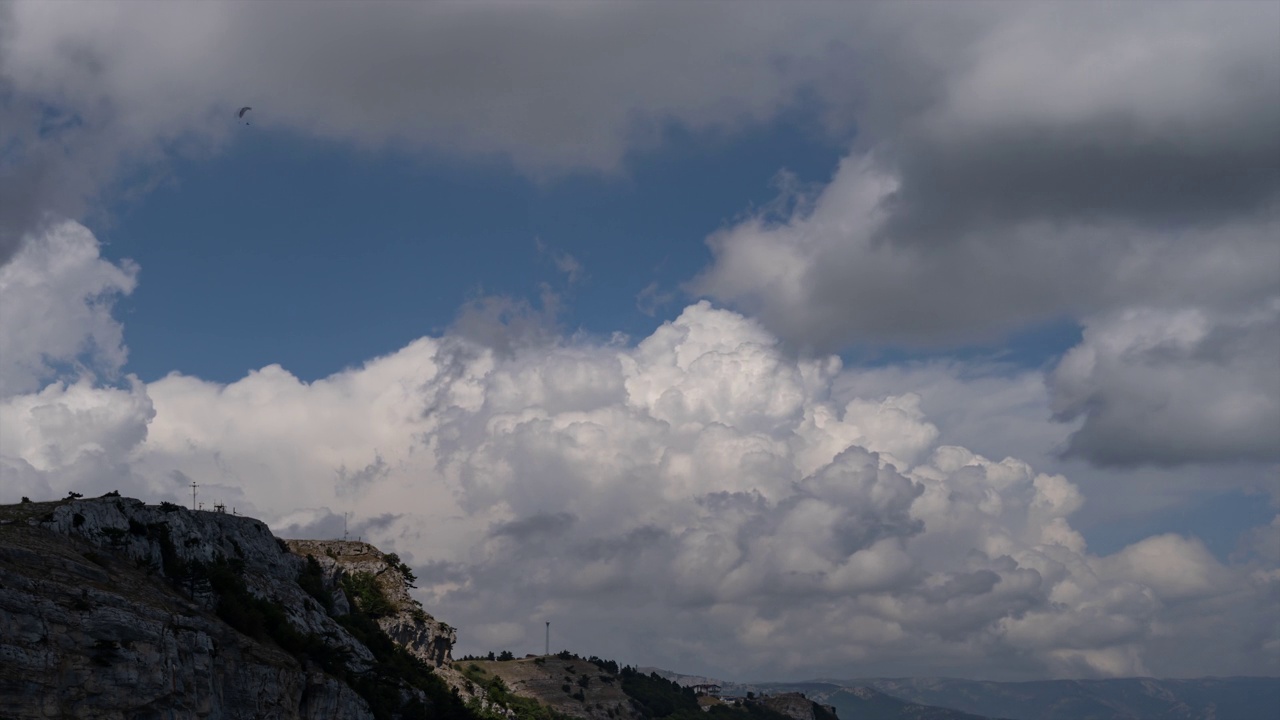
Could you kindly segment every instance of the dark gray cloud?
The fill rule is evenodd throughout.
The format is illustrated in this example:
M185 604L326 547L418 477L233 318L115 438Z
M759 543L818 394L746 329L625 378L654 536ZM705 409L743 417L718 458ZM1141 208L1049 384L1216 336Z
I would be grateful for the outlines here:
M21 236L36 229L44 216L79 218L114 194L123 171L153 177L172 153L214 151L236 127L233 114L242 104L254 106L254 122L364 147L386 147L508 163L533 177L546 178L568 172L617 173L629 151L653 147L671 122L706 131L728 131L774 117L817 79L815 62L833 55L828 42L853 20L850 13L819 5L787 9L769 2L746 12L736 4L709 2L694 6L644 3L577 4L476 2L463 4L353 3L209 3L190 8L156 8L137 3L7 1L0 5L0 228L0 263L12 255ZM582 273L568 255L553 258L572 280Z
M336 471L335 490L336 494L341 497L367 491L372 484L384 479L388 476L390 469L383 457L376 452L374 461L355 471L350 471L344 465Z
M1273 104L1239 109L1256 124L1250 128L1204 128L1204 136L1222 132L1224 140L1161 138L1123 121L1069 129L1035 127L1007 129L959 147L933 143L907 147L898 157L903 186L885 200L890 217L877 236L881 242L908 244L948 244L970 234L986 234L992 243L1016 241L1001 228L1025 222L1064 224L1128 222L1173 230L1188 227L1212 227L1244 217L1255 217L1273 206L1280 191L1280 133L1264 131L1280 127L1280 96L1277 92Z
M897 42L860 35L847 48L856 65L875 69L875 78L853 73L860 136L830 183L781 219L762 212L709 238L716 260L690 287L759 316L769 329L798 347L828 352L854 344L935 347L995 343L1018 329L1068 318L1087 326L1131 312L1202 317L1208 336L1245 335L1230 342L1195 340L1196 352L1163 353L1146 345L1141 333L1166 331L1130 324L1104 348L1076 348L1110 358L1075 382L1062 370L1050 378L1062 420L1084 419L1068 450L1097 464L1117 465L1272 461L1280 392L1274 365L1264 361L1277 342L1274 324L1242 319L1273 314L1280 287L1280 80L1279 5L1254 3L1129 3L1119 6L1071 3L1024 3L1017 7L954 3L938 17L922 17L912 6L876 7L869 25ZM957 33L940 32L943 19L957 22Z
M718 260L692 287L760 314L772 330L801 345L833 350L853 342L928 345L989 341L1027 324L1141 303L1255 303L1276 291L1274 234L1280 189L1280 48L1268 29L1280 24L1280 8L1257 3L1088 5L1027 3L1016 8L956 3L944 15L963 21L955 34L938 33L937 19L911 13L912 6L870 13L868 36L882 31L896 42L859 35L851 50L860 133L854 151L825 189L781 221L761 215L711 237ZM858 66L874 68L877 79L860 78Z
M490 537L508 537L520 542L524 542L534 538L543 537L553 537L561 535L569 529L577 520L576 516L567 512L541 513L517 520L497 524L489 533Z
M1280 462L1280 299L1266 307L1234 316L1214 316L1198 310L1130 312L1089 322L1082 344L1071 350L1048 378L1056 415L1063 420L1083 419L1082 425L1070 437L1064 452L1102 465L1131 466L1145 464Z

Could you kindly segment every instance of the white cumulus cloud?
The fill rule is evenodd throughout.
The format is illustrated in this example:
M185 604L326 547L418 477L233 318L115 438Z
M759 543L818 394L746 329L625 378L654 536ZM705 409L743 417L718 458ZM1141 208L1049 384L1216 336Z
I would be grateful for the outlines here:
M457 336L426 337L363 365L308 384L272 365L225 385L178 374L126 388L56 380L0 404L0 497L118 490L150 499L185 501L193 480L207 506L217 501L267 519L279 532L334 537L344 528L399 554L414 566L427 608L461 629L461 651L539 648L545 619L556 627L557 645L620 659L733 676L906 673L1023 677L1134 674L1180 675L1273 672L1280 668L1275 556L1248 548L1235 561L1220 561L1196 538L1161 533L1109 554L1095 554L1072 520L1089 499L1075 482L1011 456L997 460L942 439L955 433L930 421L931 385L915 383L915 392L858 394L852 388L883 388L891 373L844 367L835 357L797 358L758 322L703 301L633 345L564 340L500 353ZM1025 394L1017 376L1008 380L1006 406ZM1245 540L1264 546L1270 528L1259 528Z

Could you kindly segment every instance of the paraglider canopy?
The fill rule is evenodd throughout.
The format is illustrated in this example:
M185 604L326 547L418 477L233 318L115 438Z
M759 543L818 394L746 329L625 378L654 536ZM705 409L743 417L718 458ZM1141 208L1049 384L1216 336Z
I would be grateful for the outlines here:
M250 106L245 106L240 109L238 113L238 118L243 118L246 112L252 109Z

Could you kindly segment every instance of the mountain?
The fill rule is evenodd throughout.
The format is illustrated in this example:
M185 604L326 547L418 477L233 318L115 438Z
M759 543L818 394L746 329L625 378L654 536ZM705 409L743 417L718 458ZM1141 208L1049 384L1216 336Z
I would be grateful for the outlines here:
M477 720L466 702L483 703L483 693L466 693L465 680L449 666L454 630L428 615L407 593L410 571L398 559L364 543L337 541L282 541L258 520L220 512L194 512L166 502L158 506L116 496L0 506L0 719L11 720L46 717L146 720L169 718L317 720L406 720L429 717L444 720Z
M872 718L1006 718L1013 720L1280 720L1280 678L1244 677L1159 680L1148 678L1014 682L975 681L943 678L864 678L799 682L736 683L660 671L664 676L685 684L715 682L731 693L800 692L817 701L835 707L841 720Z
M848 684L872 687L883 692L915 702L943 705L981 714L998 715L1020 720L1266 720L1280 717L1280 678L1250 677L1175 679L1128 678L1095 680L1064 680L1021 682L990 682L937 678L863 679L849 680Z
M683 685L719 684L727 695L744 696L748 693L766 697L781 694L794 694L833 709L840 720L1002 720L949 707L906 700L864 685L843 686L837 683L819 681L791 683L737 683L700 676L692 676L646 667L641 670L655 673Z

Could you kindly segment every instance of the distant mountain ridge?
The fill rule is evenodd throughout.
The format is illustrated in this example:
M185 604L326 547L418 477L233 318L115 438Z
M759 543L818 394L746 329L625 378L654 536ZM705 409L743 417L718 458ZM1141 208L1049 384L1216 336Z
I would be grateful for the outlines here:
M749 692L761 695L775 695L785 693L800 693L810 700L834 708L840 720L1004 720L954 709L904 700L867 686L846 687L824 682L778 683L736 683L703 676L692 676L650 667L638 668L643 672L652 672L687 686L706 684L720 685L725 695L744 696Z
M906 717L935 719L984 717L1017 720L1275 720L1280 718L1280 677L1239 677L1180 679L1132 678L1008 682L978 681L947 678L856 678L844 680L826 679L804 682L768 682L738 683L647 668L682 683L694 681L719 683L728 692L803 692L816 701L834 706L842 720L869 718ZM940 711L959 713L955 715L936 714Z
M875 678L849 680L850 684L865 685L894 696L917 702L943 705L981 714L999 715L1019 720L1273 720L1280 717L1280 677L1227 677L1186 679L1125 678L1088 680L1057 680L1014 682L993 682L938 678Z

